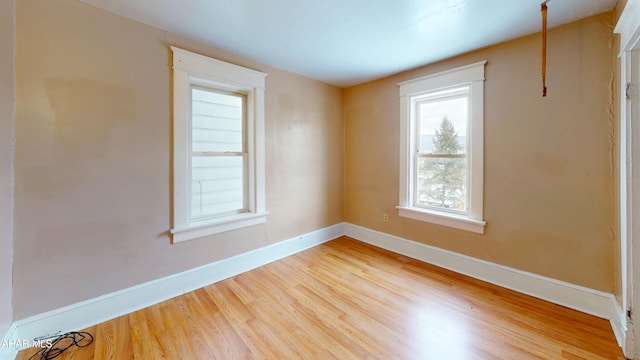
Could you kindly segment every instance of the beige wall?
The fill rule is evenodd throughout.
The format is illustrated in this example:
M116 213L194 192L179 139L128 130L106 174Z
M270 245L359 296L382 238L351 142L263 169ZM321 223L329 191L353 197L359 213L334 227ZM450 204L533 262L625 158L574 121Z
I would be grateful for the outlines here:
M338 223L343 220L343 153L342 90L187 40L70 0L22 0L17 3L16 77L15 240L14 270L15 318L19 319L182 271ZM168 231L170 227L171 120L170 115L170 53L167 45L174 45L268 73L266 98L267 166L267 209L270 213L267 224L170 246Z
M13 226L12 220L13 200L13 118L14 99L13 72L14 37L14 0L0 1L0 340L9 328L12 321L12 248Z
M549 98L540 98L539 36L527 37L349 89L342 90L161 31L70 0L22 0L17 3L15 157L14 315L17 319L152 280L341 222L348 222L535 273L609 292L614 291L616 239L613 152L614 148L612 14L601 15L549 31L548 83ZM170 44L269 73L266 96L267 168L267 209L271 214L266 225L176 245L169 245L170 209ZM485 118L485 217L489 224L484 236L398 218L395 208L398 200L398 82L481 60L487 60ZM10 148L0 148L0 168L10 170ZM2 118L0 134L12 123ZM0 315L12 311L0 301ZM390 222L382 223L382 213L390 213ZM0 50L8 46L0 39ZM8 185L0 180L0 191Z
M540 35L529 36L390 77L350 88L345 90L345 220L351 223L500 264L603 291L613 292L616 243L614 180L614 81L612 12L550 30L548 38L548 98L541 98L540 51ZM398 201L398 131L399 117L398 82L475 62L487 59L485 90L485 158L484 213L488 223L485 236L397 217L396 207ZM383 223L381 215L389 213L389 223Z

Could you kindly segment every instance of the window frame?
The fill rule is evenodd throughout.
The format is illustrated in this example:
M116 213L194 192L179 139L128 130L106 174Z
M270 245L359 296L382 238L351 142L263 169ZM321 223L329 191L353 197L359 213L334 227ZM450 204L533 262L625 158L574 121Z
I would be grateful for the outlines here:
M266 223L265 195L264 106L265 79L267 74L204 56L171 46L173 65L173 180L172 186L173 198L173 225L170 231L172 235L172 242L177 243L250 226ZM190 217L191 201L191 160L192 156L191 101L192 86L202 87L216 91L236 92L246 94L246 127L247 167L247 212L207 218L195 221Z
M400 152L399 172L400 180L398 214L403 217L450 227L480 234L484 234L486 223L483 217L484 143L484 73L486 61L481 61L475 63L430 75L398 83L400 102ZM416 193L415 172L418 145L416 138L416 104L429 95L446 90L465 86L469 86L469 103L468 107L469 115L467 133L467 181L468 213L464 214L433 208L420 207L414 206Z

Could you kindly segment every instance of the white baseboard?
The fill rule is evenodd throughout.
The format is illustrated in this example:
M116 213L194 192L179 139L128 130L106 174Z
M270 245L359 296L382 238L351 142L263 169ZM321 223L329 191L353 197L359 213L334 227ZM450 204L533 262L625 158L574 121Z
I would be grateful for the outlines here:
M610 323L618 344L621 348L627 358L631 358L627 352L627 334L628 330L626 312L622 308L616 300L612 305L612 315L609 319Z
M9 329L7 333L2 340L0 347L0 360L14 360L18 353L21 349L15 346L11 345L4 346L4 344L10 343L12 339L16 339L16 334L17 329L15 321Z
M34 339L41 336L80 330L97 324L141 309L253 269L344 235L344 224L340 223L287 240L177 274L162 278L44 313L14 322L15 330L8 338L14 340Z
M603 292L550 278L504 266L398 237L347 223L345 227L345 235L364 242L419 260L506 288L612 321L619 322L619 314L614 310L618 303L613 294Z
M345 235L366 243L519 292L609 320L619 345L624 349L626 345L626 315L612 294L591 289L467 256L347 223L341 223L326 228L177 274L166 277L14 322L5 339L16 341L81 329L121 316L250 270ZM0 349L0 360L15 359L16 349Z

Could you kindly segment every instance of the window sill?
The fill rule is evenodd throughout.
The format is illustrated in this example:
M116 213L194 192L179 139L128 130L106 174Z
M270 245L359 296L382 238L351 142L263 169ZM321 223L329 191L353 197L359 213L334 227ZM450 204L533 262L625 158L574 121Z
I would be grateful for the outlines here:
M486 225L486 221L471 219L461 215L438 212L420 209L397 206L399 216L421 221L449 227L480 234L484 234L484 230Z
M172 239L173 244L220 233L256 225L265 223L268 212L262 212L260 213L245 213L202 222L194 223L189 226L181 228L175 228L171 229Z

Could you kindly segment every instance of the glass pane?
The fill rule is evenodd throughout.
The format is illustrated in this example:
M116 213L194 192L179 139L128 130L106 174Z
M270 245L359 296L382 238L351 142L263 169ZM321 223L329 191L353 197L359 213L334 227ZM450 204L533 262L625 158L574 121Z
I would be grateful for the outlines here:
M436 100L431 100L418 103L419 125L419 137L418 146L419 152L426 153L466 153L468 113L468 95L454 97Z
M216 156L212 157L194 156L192 160L192 185L191 218L216 215L233 212L241 212L245 210L245 203L244 199L245 191L245 156Z
M467 212L467 155L468 91L462 91L456 91L452 94L431 98L417 104L419 136L418 143L418 153L416 157L416 183L415 206L434 207L462 212Z
M435 157L417 157L416 201L416 206L433 207L463 212L467 212L467 157L449 157L445 158Z
M192 87L192 151L197 152L243 152L243 127L244 123L243 114L243 102L244 98L242 95L214 92Z

